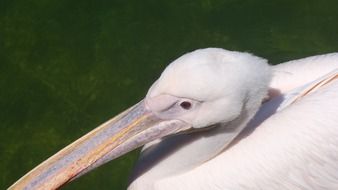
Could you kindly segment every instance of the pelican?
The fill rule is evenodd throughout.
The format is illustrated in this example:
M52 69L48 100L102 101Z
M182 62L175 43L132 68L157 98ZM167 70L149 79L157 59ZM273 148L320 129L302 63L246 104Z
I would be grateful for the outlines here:
M12 185L9 189L56 189L97 167L128 152L144 145L141 155L130 178L129 190L259 190L263 189L276 190L288 189L297 190L338 190L338 53L334 53L310 57L273 66L267 64L267 60L248 53L230 51L218 48L206 48L187 53L172 62L151 87L143 100L95 129L49 158Z

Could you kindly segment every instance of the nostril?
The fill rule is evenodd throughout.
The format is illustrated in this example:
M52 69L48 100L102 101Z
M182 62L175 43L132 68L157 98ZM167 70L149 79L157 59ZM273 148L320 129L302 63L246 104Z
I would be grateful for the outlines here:
M191 103L187 101L184 101L180 103L180 106L184 109L189 110L191 108L192 104Z

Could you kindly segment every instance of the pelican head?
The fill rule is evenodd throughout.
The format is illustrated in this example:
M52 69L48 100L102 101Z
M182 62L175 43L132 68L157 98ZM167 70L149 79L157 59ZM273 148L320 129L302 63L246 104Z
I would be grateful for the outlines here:
M235 119L242 113L243 109L247 109L251 110L257 108L257 104L261 104L262 97L266 95L267 85L270 78L269 68L265 60L246 53L241 53L215 48L209 48L195 51L182 56L170 64L164 71L158 80L152 85L147 94L145 100L147 106L157 117L165 119L173 119L183 121L188 124L193 128L201 128L210 126L217 123L226 123Z
M226 128L228 124L245 116L245 121L249 120L258 109L267 92L268 85L271 77L270 70L266 60L247 53L243 53L214 48L207 48L198 50L185 54L171 63L164 71L156 82L152 85L144 99L137 104L108 121L65 148L38 166L15 183L9 188L16 189L54 189L113 159L154 140L183 132L194 132L202 129L207 130L220 125ZM230 138L222 138L222 146L227 144L245 127L244 122L229 134Z

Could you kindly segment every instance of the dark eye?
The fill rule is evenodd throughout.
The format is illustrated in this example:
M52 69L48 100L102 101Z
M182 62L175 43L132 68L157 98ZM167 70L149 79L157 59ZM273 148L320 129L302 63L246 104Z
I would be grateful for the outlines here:
M187 101L184 101L180 103L180 105L183 109L188 110L191 108L192 104L191 103Z

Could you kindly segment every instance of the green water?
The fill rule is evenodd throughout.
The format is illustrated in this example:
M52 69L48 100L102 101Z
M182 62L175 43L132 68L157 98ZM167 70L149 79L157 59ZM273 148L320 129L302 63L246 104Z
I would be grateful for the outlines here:
M173 0L160 2L153 0L134 1L72 0L0 0L0 186L0 190L7 187L35 166L65 146L117 113L139 101L145 94L148 88L168 63L185 52L200 48L212 46L241 51L248 51L268 59L273 63L323 53L338 51L338 1L284 0L193 0L187 1ZM68 185L63 189L125 189L128 175L137 156L137 151L133 152L98 169Z

